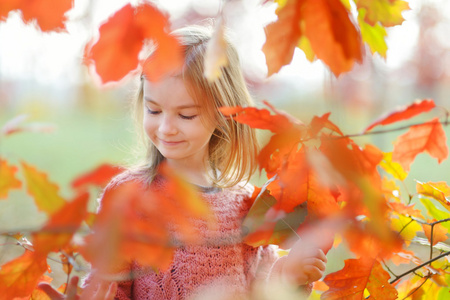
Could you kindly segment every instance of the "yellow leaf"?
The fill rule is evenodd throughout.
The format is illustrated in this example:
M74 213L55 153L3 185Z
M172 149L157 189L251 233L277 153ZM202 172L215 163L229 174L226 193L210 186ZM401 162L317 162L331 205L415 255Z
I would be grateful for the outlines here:
M384 153L383 160L380 164L380 165L385 171L393 176L397 179L402 180L402 181L407 177L408 173L405 172L403 168L399 163L395 162L392 161L392 152L388 152L390 153Z
M22 161L22 164L23 171L27 185L27 190L30 195L34 198L36 205L38 209L51 215L57 211L65 204L65 200L59 196L58 192L59 188L56 184L52 183L48 180L47 174L39 171L34 167Z
M431 197L440 202L446 209L450 211L450 201L448 201L445 197L450 195L450 187L445 183L447 182L430 182L424 183L417 181L416 188L417 192L422 195L429 197Z
M409 9L409 6L407 2L402 0L355 0L358 10L362 8L366 9L367 13L364 19L367 23L373 26L379 21L383 26L388 27L402 24L403 20L402 12Z
M15 177L15 173L17 172L17 167L13 166L9 166L6 160L4 160L0 159L0 199L3 199L7 197L9 190L17 188L21 188L22 185L20 181Z
M222 19L217 25L213 35L207 46L204 62L204 75L211 83L220 77L222 73L221 68L226 66L228 64L227 53L227 43L224 36L225 32L224 27Z
M391 228L396 231L399 232L401 236L405 241L406 247L407 245L408 247L412 240L417 234L417 232L421 232L422 231L422 227L416 222L415 221L411 222L411 219L407 217L398 214L398 218L395 218L391 219Z
M366 13L365 9L361 8L358 15L358 23L360 27L362 39L369 47L372 53L372 54L377 53L384 58L386 58L387 46L385 39L387 35L385 28L378 23L373 26L369 24L364 21L364 17Z

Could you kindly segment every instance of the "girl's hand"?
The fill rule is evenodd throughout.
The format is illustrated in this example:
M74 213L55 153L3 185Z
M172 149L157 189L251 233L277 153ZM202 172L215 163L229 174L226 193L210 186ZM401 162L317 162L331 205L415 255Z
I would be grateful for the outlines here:
M323 275L326 267L327 259L323 251L319 248L308 243L303 242L300 240L296 242L283 262L282 271L282 276L290 282L290 283L298 285L304 285L319 280Z
M67 287L66 294L60 293L56 290L48 283L41 283L37 286L44 292L53 300L77 300L81 298L77 294L77 289L79 278L75 275L70 281ZM101 300L113 300L117 290L117 283L115 282L107 283L109 282L102 282L99 287L96 293L89 297L82 297L86 299Z

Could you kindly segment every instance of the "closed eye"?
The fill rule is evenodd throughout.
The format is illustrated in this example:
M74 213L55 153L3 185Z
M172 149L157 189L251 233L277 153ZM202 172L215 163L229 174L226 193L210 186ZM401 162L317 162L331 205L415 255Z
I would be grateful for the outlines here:
M188 116L182 115L180 114L179 116L183 119L187 120L191 120L197 117L197 115Z
M155 111L148 108L147 107L147 111L149 114L156 115L162 112L160 111Z

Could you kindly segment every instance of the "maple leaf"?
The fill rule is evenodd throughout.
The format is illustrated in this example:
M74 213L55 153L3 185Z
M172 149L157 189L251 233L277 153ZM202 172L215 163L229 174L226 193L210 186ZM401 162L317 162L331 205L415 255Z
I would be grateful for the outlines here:
M373 26L379 21L383 26L388 27L392 26L399 25L404 21L402 14L402 12L409 9L409 6L407 2L402 0L355 0L358 9L363 8L367 11L364 20L369 24Z
M87 205L89 198L89 193L82 193L73 200L67 203L60 209L56 212L52 214L50 218L42 229L32 234L35 251L45 256L52 251L58 251L65 247L70 241L73 235L77 230L87 214Z
M56 1L50 0L3 0L0 4L0 20L3 20L7 18L10 11L19 10L22 12L22 18L24 22L29 23L36 19L37 25L44 31L52 31L65 29L64 23L66 19L65 13L71 9L73 4L73 0L60 0Z
M367 132L373 128L378 125L386 125L394 123L399 121L406 120L425 112L429 111L435 107L434 101L430 99L425 100L417 101L407 106L402 107L398 109L394 112L376 121L367 127L364 132Z
M392 160L400 163L405 171L409 171L410 165L415 158L419 153L426 152L431 156L437 159L439 163L446 159L448 156L448 148L446 142L446 137L445 132L438 118L434 118L433 120L419 125L415 125L410 128L408 132L399 137L397 141L394 145L394 149L392 155Z
M62 197L58 195L59 188L56 184L52 183L48 180L48 176L44 173L39 171L34 167L24 162L21 163L27 186L27 191L34 199L38 209L51 215L60 209L64 205L65 201Z
M246 124L253 128L264 129L270 130L275 133L281 133L291 128L293 125L287 117L283 115L279 114L272 114L266 109L260 109L253 107L221 107L220 110L223 115L228 117L232 117L236 121L243 124Z
M16 178L15 174L17 171L17 167L8 165L8 162L5 160L0 158L0 199L4 199L7 197L8 193L11 189L16 189L21 188L22 184L21 181Z
M225 32L224 24L222 18L217 24L213 35L208 43L207 48L205 53L204 64L204 75L208 81L212 82L219 78L222 75L221 68L227 66L228 62L226 51L227 51L227 43L224 36Z
M408 173L405 172L400 164L392 161L392 153L390 152L388 153L384 153L383 157L383 161L380 162L380 167L381 167L387 172L392 175L396 178L402 181L407 177Z
M379 53L381 57L386 58L387 46L385 39L387 35L386 30L379 22L372 26L364 21L366 13L366 11L363 7L358 10L358 22L361 32L361 36L363 40L369 47L372 53Z
M325 128L329 129L332 132L334 132L342 136L343 134L339 128L339 127L329 120L329 117L331 113L326 113L320 117L314 116L310 124L310 136L312 137L316 136L318 132L319 132Z
M176 38L168 34L169 25L168 16L149 3L144 3L134 8L130 3L120 9L103 24L99 28L100 37L95 43L91 41L87 46L85 55L88 63L94 63L97 73L101 78L103 82L117 81L121 79L129 73L137 68L139 64L139 60L138 56L143 47L145 40L151 40L158 46L151 58L146 60L143 66L144 72L150 80L156 80L167 73L176 71L182 66L183 60L181 48Z
M448 238L447 234L448 232L449 231L440 224L435 224L432 229L432 225L422 224L423 229L426 236L432 245L433 246L440 242L445 242Z
M46 256L38 255L32 251L26 250L24 254L9 262L1 266L0 273L0 288L1 292L0 297L1 300L9 300L18 297L25 297L31 295L31 294L42 276L47 269L47 265Z
M430 199L425 198L421 198L420 200L421 202L427 210L430 215L435 219L440 220L447 219L448 217L448 212L443 211L438 208ZM450 232L450 224L449 222L445 222L441 224Z
M331 70L337 76L344 72L351 70L355 62L362 62L362 43L360 34L353 23L351 15L340 0L303 0L302 10L302 14L304 25L304 34L308 39L318 59L321 59Z
M390 277L377 260L361 258L359 259L351 259L345 260L345 265L343 269L337 272L329 274L325 277L324 282L328 285L329 289L322 295L322 299L364 299L364 290L367 289L370 294L370 298L387 300L392 299L396 299L398 294L394 287L388 282Z
M119 167L108 164L102 164L93 170L84 174L73 180L71 184L72 188L76 189L83 188L89 185L93 185L103 187L115 176L122 172L124 169Z
M266 41L262 49L265 55L269 76L279 71L281 67L290 63L293 57L295 48L299 42L302 35L302 32L300 24L301 20L301 7L303 0L287 0L285 5L278 8L276 12L278 19L277 21L270 24L265 28L266 34Z
M447 184L446 182L430 182L424 183L417 181L416 188L417 192L422 195L424 196L431 197L440 202L446 209L450 211L450 201L448 201L446 197L450 196L450 188Z

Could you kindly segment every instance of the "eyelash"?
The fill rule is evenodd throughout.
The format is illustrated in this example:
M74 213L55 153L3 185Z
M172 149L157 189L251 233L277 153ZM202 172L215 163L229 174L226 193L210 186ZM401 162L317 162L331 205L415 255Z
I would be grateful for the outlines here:
M196 115L190 116L186 116L179 114L180 118L187 120L192 120L198 116ZM147 112L152 115L157 115L162 112L159 111L155 111L151 110L148 108L147 107Z

